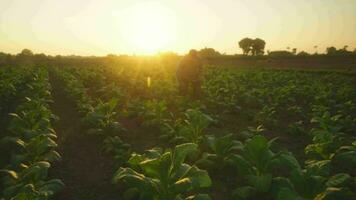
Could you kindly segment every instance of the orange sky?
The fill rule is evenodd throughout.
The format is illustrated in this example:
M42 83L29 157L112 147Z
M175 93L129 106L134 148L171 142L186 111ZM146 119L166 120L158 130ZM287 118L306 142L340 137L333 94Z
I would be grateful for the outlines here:
M243 37L259 37L267 41L266 50L283 50L289 47L314 53L316 44L319 52L324 52L326 47L331 45L341 48L345 45L349 45L350 50L356 49L356 0L350 0L207 0L158 0L154 1L146 0L63 0L59 1L49 0L0 0L0 51L12 53L18 53L24 48L30 48L36 53L56 54L105 55L109 53L122 54L150 54L160 51L172 51L180 53L184 53L192 48L212 47L221 52L231 54L242 53L237 44Z

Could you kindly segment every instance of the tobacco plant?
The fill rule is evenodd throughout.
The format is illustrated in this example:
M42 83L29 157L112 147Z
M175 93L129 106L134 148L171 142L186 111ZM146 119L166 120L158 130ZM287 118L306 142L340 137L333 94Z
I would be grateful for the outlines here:
M113 181L115 182L124 181L131 189L126 191L126 196L135 196L139 199L167 200L168 199L176 200L183 199L203 199L201 200L210 199L208 195L198 194L194 194L196 189L210 187L211 183L210 177L206 171L194 166L184 163L186 156L191 153L197 150L197 145L192 143L188 143L184 144L178 145L172 150L163 151L160 149L152 149L141 155L139 154L133 154L129 161L130 168L120 168L114 176Z

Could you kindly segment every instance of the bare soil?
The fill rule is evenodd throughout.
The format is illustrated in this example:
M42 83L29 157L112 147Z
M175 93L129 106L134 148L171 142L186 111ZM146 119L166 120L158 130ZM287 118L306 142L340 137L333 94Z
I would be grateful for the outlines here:
M101 140L97 138L86 135L86 131L81 124L80 117L76 111L74 102L66 96L63 84L54 74L50 74L50 82L52 86L52 94L54 102L51 106L53 113L59 117L58 121L53 124L58 137L58 151L62 157L62 161L53 164L50 173L50 177L60 179L65 183L65 187L56 195L54 199L59 200L115 200L121 199L121 193L120 186L112 184L111 180L116 168L114 161L109 155L105 155L101 150Z

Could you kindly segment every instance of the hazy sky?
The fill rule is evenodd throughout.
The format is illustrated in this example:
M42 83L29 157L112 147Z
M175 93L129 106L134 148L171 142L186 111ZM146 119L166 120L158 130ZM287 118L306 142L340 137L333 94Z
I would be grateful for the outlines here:
M24 48L32 49L36 53L56 54L105 55L109 53L122 54L132 54L151 53L158 50L164 51L168 50L183 53L192 48L212 47L221 52L225 52L229 54L242 53L237 44L243 37L259 37L267 41L266 50L285 49L289 47L314 53L316 44L319 52L324 52L326 47L331 45L341 48L345 45L349 45L350 50L356 48L356 0L159 0L155 1L145 0L0 0L0 51L12 53L18 53Z

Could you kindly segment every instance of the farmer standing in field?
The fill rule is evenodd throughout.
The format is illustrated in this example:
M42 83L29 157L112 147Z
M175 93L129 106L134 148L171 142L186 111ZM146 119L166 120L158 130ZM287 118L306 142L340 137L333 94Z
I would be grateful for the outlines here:
M189 54L183 57L178 66L176 74L179 85L179 91L181 95L187 95L189 91L190 87L192 87L193 91L193 97L196 98L200 96L201 92L201 84L202 62L201 60L198 56L198 52L195 50L190 50Z

